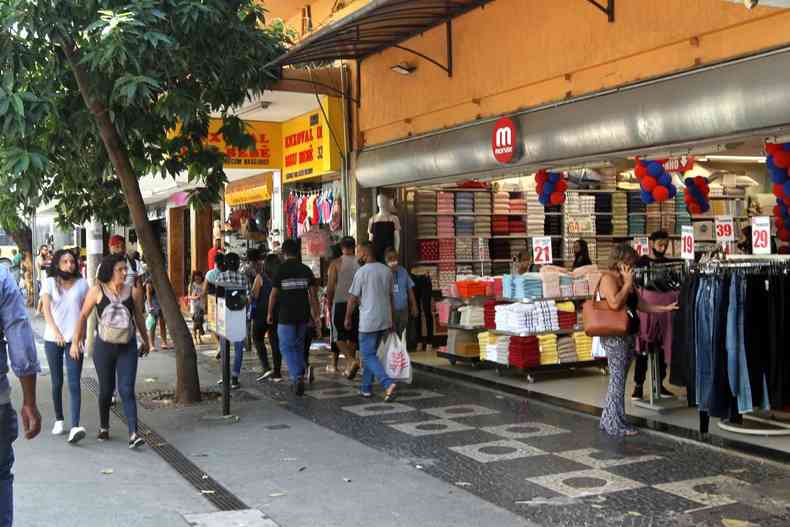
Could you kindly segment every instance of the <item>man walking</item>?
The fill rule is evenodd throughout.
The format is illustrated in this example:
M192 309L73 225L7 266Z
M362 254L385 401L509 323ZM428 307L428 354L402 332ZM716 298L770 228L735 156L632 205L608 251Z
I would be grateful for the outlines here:
M355 240L351 237L345 237L340 241L341 257L334 260L328 269L327 299L332 309L332 320L335 327L337 346L346 358L346 369L345 374L348 379L354 378L360 366L359 361L356 356L358 344L358 311L352 314L353 323L350 330L345 328L345 320L348 303L349 290L356 272L360 267L355 254L356 247Z
M36 376L40 369L33 333L27 314L23 297L9 272L0 266L0 326L4 334L6 343L4 352L0 357L0 527L10 527L13 523L13 482L12 467L14 462L13 443L18 435L17 415L10 402L10 384L7 377L8 363L20 381L23 390L22 421L26 439L32 439L39 434L41 427L41 419L36 402Z
M345 318L345 328L350 331L354 324L353 315L355 308L359 305L359 343L363 366L363 374L360 395L367 397L372 397L372 385L375 377L385 389L385 401L390 402L395 400L396 383L388 377L384 368L377 356L377 350L382 337L393 330L393 274L388 266L377 261L372 246L368 241L360 245L360 255L366 263L355 273L350 290Z
M298 261L299 244L296 240L288 239L283 243L282 252L285 259L275 274L272 291L269 300L267 321L270 325L274 323L273 315L276 307L278 313L277 330L281 354L285 357L293 390L297 396L302 396L304 392L305 352L305 340L308 324L312 317L316 328L321 328L320 311L318 300L316 280L311 269Z

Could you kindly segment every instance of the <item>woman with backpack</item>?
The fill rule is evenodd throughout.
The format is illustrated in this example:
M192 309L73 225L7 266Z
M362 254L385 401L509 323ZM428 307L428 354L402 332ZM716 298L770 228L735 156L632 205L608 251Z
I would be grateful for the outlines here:
M80 382L83 363L82 355L75 358L68 352L72 343L77 342L79 347L83 344L74 338L74 327L89 289L88 285L79 272L75 258L71 252L62 249L55 252L48 272L49 276L42 284L42 311L47 324L44 335L46 353L52 380L52 395L56 421L52 430L53 435L65 434L62 390L64 382L64 356L68 381L71 426L67 441L74 445L86 436L86 430L80 426L81 392Z
M103 258L97 278L99 283L89 290L76 325L71 347L71 356L77 361L82 352L78 344L81 340L87 319L95 307L98 315L98 332L94 346L93 359L99 382L99 402L100 428L97 439L103 441L109 439L109 413L117 376L119 393L128 425L130 450L144 445L144 439L137 434L137 411L135 391L138 357L136 331L140 332L142 340L139 350L139 357L147 355L149 351L149 342L143 314L144 304L142 288L126 286L127 266L126 258L121 255L111 255Z

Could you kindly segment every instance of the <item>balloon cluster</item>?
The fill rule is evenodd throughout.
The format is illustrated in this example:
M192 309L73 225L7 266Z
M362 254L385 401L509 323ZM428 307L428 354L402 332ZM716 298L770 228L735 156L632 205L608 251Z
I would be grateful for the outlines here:
M706 212L710 209L709 198L710 189L707 179L701 176L685 178L684 182L686 190L684 200L690 214L701 214Z
M564 203L566 199L566 191L568 187L567 183L562 173L548 172L545 170L541 170L536 173L537 192L539 196L539 201L544 207L549 206L560 205Z
M672 183L672 175L665 170L664 161L660 160L654 160L648 161L636 159L635 174L640 184L642 201L646 204L651 204L655 202L662 202L674 198L677 193L677 190Z
M773 185L772 190L778 204L773 208L778 238L785 242L790 242L790 177L788 173L790 166L790 143L778 144L766 143L765 150L767 155L766 163ZM787 252L786 247L782 247L779 252Z

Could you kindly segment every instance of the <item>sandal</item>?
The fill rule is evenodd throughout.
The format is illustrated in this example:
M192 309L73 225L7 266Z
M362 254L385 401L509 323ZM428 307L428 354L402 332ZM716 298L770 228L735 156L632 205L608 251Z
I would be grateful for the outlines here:
M394 402L397 396L397 384L392 384L389 389L385 392L385 396L384 398L385 402Z
M360 365L358 361L356 361L352 364L350 369L346 371L345 376L348 380L353 380L356 376L360 368Z

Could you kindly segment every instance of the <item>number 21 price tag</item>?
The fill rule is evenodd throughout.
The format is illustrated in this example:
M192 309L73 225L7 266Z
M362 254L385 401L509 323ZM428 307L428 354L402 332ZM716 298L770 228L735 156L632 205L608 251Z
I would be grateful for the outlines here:
M758 255L764 255L771 254L770 231L770 218L765 216L760 217L752 217L752 244L753 254Z
M695 256L695 243L693 226L684 225L682 226L681 241L681 258L687 260L694 260Z
M551 237L535 237L532 239L533 255L533 260L535 264L542 265L553 264L552 243Z
M715 226L716 238L718 243L731 242L735 241L734 232L734 227L733 218L730 216L715 216Z

